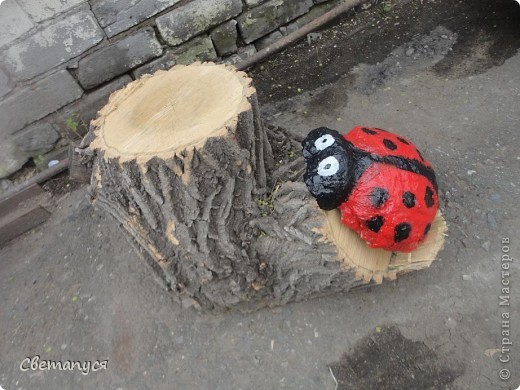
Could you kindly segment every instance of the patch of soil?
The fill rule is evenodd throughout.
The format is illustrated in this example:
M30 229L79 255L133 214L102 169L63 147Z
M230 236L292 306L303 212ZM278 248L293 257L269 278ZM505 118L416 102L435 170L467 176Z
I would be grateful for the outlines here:
M340 360L329 366L338 384L337 389L362 390L370 389L387 390L448 389L450 384L463 373L463 369L452 364L438 355L423 343L405 339L397 327L383 327L380 332L366 337L349 353L345 354Z
M60 196L77 189L81 187L83 184L70 179L69 175L67 170L44 183L42 187L45 191L49 192L54 196Z
M320 31L321 39L315 39L309 44L307 40L303 40L257 65L249 71L254 79L261 103L285 100L302 92L312 90L345 77L359 63L376 64L384 60L394 49L418 35L428 34L438 26L442 26L456 33L458 37L457 43L445 58L435 65L434 69L440 76L459 77L483 72L493 66L500 65L520 48L520 34L518 34L518 20L520 16L520 7L515 0L479 0L467 1L437 0L404 0L399 2L395 1L386 1L364 12L348 13L342 17L332 26Z
M428 34L420 35L415 37L410 41L396 48L381 62L374 65L362 64L358 65L352 73L356 78L356 89L365 94L369 94L377 90L390 80L404 73L415 73L420 70L430 68L435 64L443 60L452 49L457 40L457 35L444 27L438 26Z
M437 64L434 69L438 74L457 78L485 72L489 68L502 65L507 59L516 54L520 46L519 22L520 18L520 5L514 0L481 0L477 1L463 1L457 7L461 9L462 14L456 13L446 21L445 26L456 30L460 37L458 43L454 48L452 53L443 61Z

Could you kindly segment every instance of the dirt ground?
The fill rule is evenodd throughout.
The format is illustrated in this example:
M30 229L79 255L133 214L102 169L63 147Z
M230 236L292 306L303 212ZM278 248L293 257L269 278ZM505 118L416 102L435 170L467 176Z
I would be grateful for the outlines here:
M345 17L310 40L295 45L251 70L268 121L300 135L322 125L345 132L356 124L385 128L400 133L414 141L436 169L441 195L441 207L449 224L449 236L439 259L430 268L379 286L252 313L201 313L180 308L156 281L150 269L135 254L114 222L89 204L85 187L55 194L53 216L47 223L0 249L2 297L0 305L0 386L5 389L355 389L517 389L520 384L520 294L519 273L520 125L520 6L515 0L435 1L384 2L365 12ZM108 360L106 369L96 371L20 370L23 359L39 355L41 360L91 362ZM509 305L500 305L500 296L510 296ZM500 261L506 253L516 260ZM508 282L510 291L501 289Z

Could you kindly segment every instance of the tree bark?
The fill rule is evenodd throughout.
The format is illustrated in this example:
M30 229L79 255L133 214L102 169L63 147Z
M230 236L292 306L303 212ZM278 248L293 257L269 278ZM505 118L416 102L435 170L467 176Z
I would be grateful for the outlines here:
M113 95L92 125L95 137L88 149L95 154L91 186L92 201L108 212L124 229L133 245L183 305L206 309L237 307L249 310L264 306L272 306L338 291L345 291L369 283L381 283L384 278L393 279L400 273L429 266L442 246L446 225L439 215L424 244L410 256L368 248L358 236L340 223L338 211L322 212L301 181L304 166L299 143L282 130L263 127L255 90L246 74L228 66L197 62L189 66L178 66L135 81Z

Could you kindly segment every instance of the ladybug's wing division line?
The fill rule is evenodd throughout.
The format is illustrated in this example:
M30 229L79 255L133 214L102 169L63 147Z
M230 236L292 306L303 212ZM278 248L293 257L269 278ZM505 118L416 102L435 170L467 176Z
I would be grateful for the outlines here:
M375 155L371 155L372 160L376 162L386 163L397 167L404 170L419 174L425 177L430 181L436 192L438 191L438 186L435 175L433 169L427 167L418 161L394 156L385 156L383 157Z
M419 174L425 177L430 181L436 192L438 191L438 186L433 169L426 166L419 161L396 156L381 156L364 151L354 146L350 141L345 141L352 150L352 154L360 160L366 158L373 162L377 162L392 165L398 168L418 174ZM361 173L365 171L368 165L362 171ZM352 183L352 187L354 187L356 183Z

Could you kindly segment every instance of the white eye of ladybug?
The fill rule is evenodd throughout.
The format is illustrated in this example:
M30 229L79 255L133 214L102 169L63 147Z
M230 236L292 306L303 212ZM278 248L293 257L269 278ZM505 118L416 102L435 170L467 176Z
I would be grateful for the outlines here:
M335 142L334 138L329 134L325 134L320 137L315 141L315 145L316 149L320 151L325 149L330 146Z
M322 160L319 164L317 170L318 174L325 177L334 175L339 169L339 163L335 156L331 156Z

